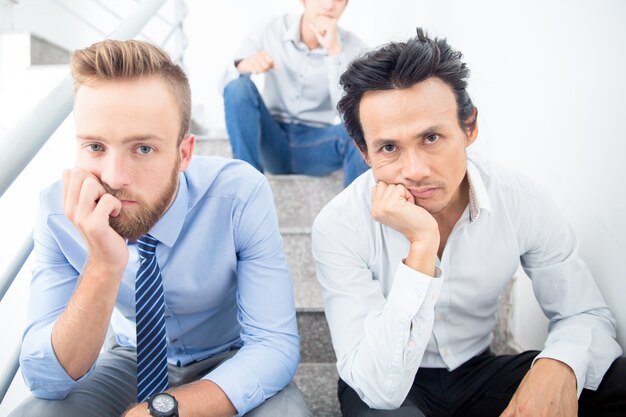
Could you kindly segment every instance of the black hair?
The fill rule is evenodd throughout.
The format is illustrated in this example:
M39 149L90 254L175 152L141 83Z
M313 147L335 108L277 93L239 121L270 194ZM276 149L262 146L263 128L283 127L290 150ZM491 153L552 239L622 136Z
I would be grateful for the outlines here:
M429 38L422 28L417 27L417 36L405 42L391 42L354 60L340 78L339 82L345 93L339 102L337 108L342 117L347 130L360 149L365 152L367 150L359 114L359 105L364 93L369 91L399 89L409 88L430 77L437 77L448 85L455 94L459 124L465 131L476 124L475 108L467 92L467 81L470 72L465 63L461 61L462 53L451 48L445 39Z

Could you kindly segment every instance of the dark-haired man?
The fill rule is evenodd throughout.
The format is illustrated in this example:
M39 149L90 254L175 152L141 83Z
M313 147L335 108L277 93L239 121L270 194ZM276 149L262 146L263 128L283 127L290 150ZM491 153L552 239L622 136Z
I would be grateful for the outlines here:
M478 138L477 112L466 90L469 71L458 52L441 39L430 39L419 28L417 36L405 43L391 43L354 61L340 79L346 93L338 105L347 127L372 170L363 175L325 207L314 222L313 249L338 363L340 400L343 416L576 416L603 416L626 415L626 362L615 339L615 321L578 252L575 235L546 193L529 179L477 158L467 158L466 149ZM550 320L550 331L544 350L497 357L489 350L499 299L520 263L531 278L536 296Z

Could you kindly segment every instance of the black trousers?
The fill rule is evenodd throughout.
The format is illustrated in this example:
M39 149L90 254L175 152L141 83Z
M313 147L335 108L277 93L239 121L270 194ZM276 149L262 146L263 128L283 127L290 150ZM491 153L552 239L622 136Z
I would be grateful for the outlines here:
M373 410L363 402L355 391L342 380L339 380L338 393L343 417L498 417L505 409L530 366L538 351L530 351L515 355L504 355L496 356L488 350L472 359L450 373L447 369L419 368L410 391L400 408L393 410ZM593 391L584 389L579 399L579 417L601 417L626 416L626 358L622 357L615 361L605 375L597 391Z

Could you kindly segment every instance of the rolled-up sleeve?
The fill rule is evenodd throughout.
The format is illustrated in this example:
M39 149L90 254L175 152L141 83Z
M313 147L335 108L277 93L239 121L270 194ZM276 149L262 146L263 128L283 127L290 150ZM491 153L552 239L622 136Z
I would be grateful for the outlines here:
M33 252L35 263L31 280L27 324L23 337L20 358L20 366L25 383L36 397L47 399L62 399L71 391L80 380L73 380L61 366L53 350L51 339L52 330L60 314L64 311L77 283L79 274L68 262L49 228L48 221L51 215L45 214L47 202L42 198L40 207L42 207L34 233L34 247ZM93 369L82 377L85 378Z
M299 343L291 278L287 266L270 188L266 178L262 178L237 215L235 230L238 250L237 283L238 320L241 325L241 338L244 346L230 359L204 377L213 381L224 391L235 407L239 415L245 414L282 389L291 381L299 363Z

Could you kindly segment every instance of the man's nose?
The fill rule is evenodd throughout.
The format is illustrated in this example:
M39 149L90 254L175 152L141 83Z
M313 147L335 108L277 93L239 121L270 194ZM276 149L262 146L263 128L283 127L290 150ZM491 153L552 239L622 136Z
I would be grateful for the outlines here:
M402 172L403 178L416 182L431 177L430 162L428 156L423 152L416 150L410 150L404 154L403 161Z
M110 154L105 159L101 168L100 177L101 181L113 189L121 189L128 185L130 176L123 156Z

